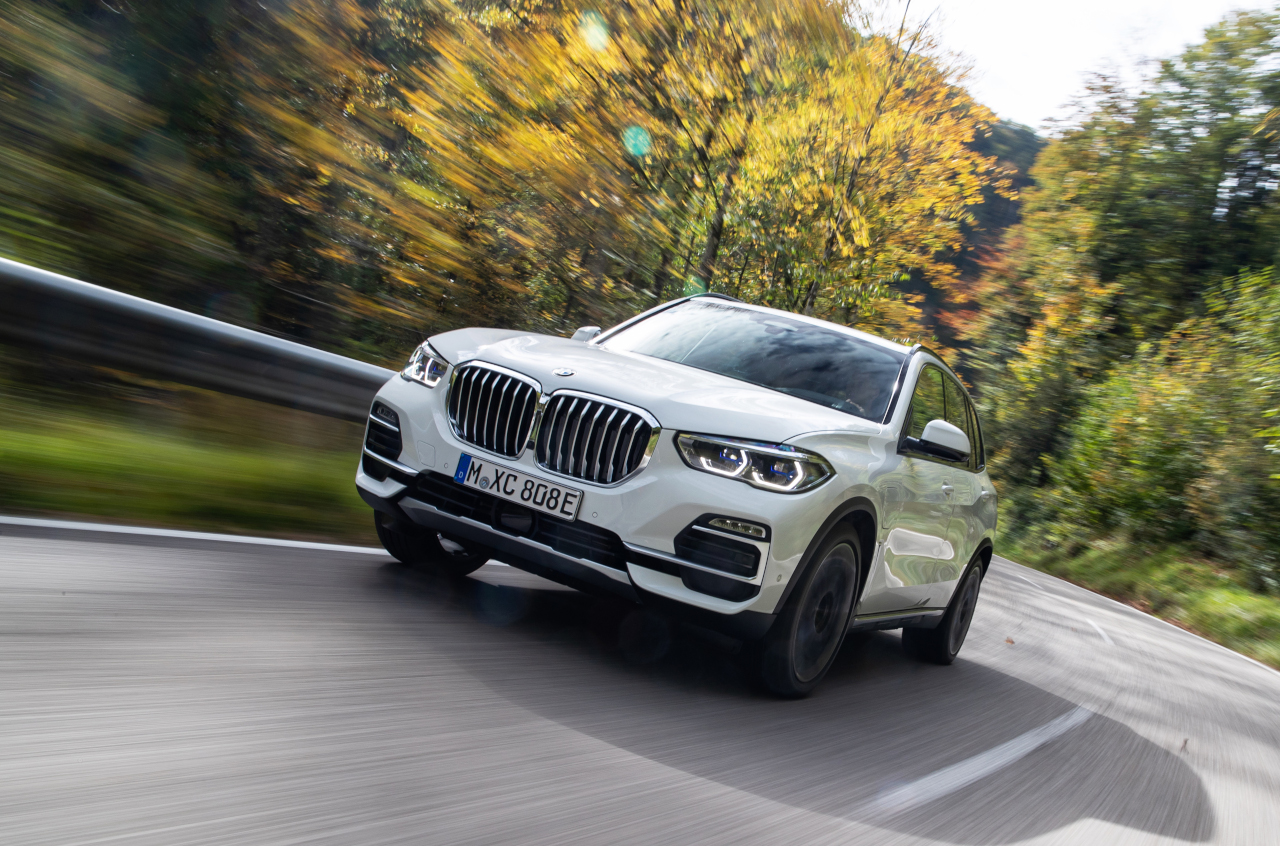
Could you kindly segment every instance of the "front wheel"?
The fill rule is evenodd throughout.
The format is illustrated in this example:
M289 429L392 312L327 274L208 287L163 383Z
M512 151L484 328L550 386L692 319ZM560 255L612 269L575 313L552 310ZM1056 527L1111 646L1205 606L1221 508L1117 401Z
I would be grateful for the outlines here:
M942 665L953 663L964 642L972 619L979 593L983 572L981 562L975 561L969 567L959 585L945 614L937 626L933 629L905 628L902 634L903 645L907 653L921 660Z
M793 698L805 696L819 683L833 664L848 627L860 578L859 539L853 530L839 530L826 540L815 557L815 562L803 576L783 611L759 646L759 676L765 686L776 695Z
M478 569L486 563L489 557L488 550L468 547L442 537L435 532L408 526L389 515L375 513L375 526L378 537L385 549L395 558L406 565L431 567L452 576L465 576Z

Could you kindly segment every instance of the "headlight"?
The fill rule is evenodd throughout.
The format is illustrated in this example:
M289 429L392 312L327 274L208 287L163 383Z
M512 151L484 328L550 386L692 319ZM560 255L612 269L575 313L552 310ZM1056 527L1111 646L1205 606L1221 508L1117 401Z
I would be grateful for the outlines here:
M435 387L448 370L449 363L435 351L431 347L429 343L425 342L417 347L411 356L407 365L401 372L402 378L420 383L430 387Z
M677 447L684 461L693 469L742 481L761 489L785 493L802 492L818 486L834 475L834 471L822 456L785 445L762 443L710 436L681 433L676 436Z

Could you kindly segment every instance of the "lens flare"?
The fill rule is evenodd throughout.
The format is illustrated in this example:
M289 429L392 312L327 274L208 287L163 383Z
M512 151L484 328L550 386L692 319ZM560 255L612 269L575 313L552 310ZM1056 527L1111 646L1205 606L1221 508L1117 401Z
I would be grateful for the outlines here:
M597 51L602 51L607 48L609 39L608 25L602 15L595 11L586 11L581 17L578 28L579 33L590 48Z
M647 155L652 147L652 140L649 132L641 126L632 125L623 131L621 137L625 149L632 155L638 158Z

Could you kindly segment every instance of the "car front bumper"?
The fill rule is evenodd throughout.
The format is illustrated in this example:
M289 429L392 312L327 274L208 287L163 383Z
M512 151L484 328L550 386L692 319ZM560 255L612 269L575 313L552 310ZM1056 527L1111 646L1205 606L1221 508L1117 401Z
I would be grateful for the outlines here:
M733 628L764 631L771 622L787 586L824 519L837 504L838 486L829 484L800 495L777 494L687 468L677 453L672 430L663 429L647 467L620 484L606 487L552 473L537 465L532 449L513 459L492 455L455 437L445 413L446 383L431 388L396 377L381 389L376 399L398 414L401 451L394 460L366 450L355 480L363 498L376 509L450 536L491 547L501 560L559 582L646 603L669 604L720 626L735 617ZM484 502L495 498L453 481L452 475L463 453L583 492L577 522L547 524L528 536L503 530ZM760 562L751 578L722 576L741 585L724 598L691 587L718 579L715 571L677 554L676 538L707 514L728 517L769 527L768 540L751 542L760 552Z

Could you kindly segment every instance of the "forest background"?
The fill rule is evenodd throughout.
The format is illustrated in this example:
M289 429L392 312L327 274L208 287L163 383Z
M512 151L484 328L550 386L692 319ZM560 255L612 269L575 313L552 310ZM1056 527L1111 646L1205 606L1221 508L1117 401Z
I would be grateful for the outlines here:
M1273 276L1280 226L1280 14L1240 12L1206 31L1203 42L1154 66L1138 87L1101 75L1048 137L1001 121L967 93L964 67L897 6L816 0L656 0L647 3L456 0L0 0L0 255L366 360L395 365L424 335L464 325L510 326L563 334L583 324L609 325L669 298L708 289L938 348L970 384L980 405L1002 501L1001 553L1076 579L1280 666L1280 324L1280 295ZM8 349L0 373L0 506L9 512L91 514L160 523L365 539L345 462L352 433L295 415Z

